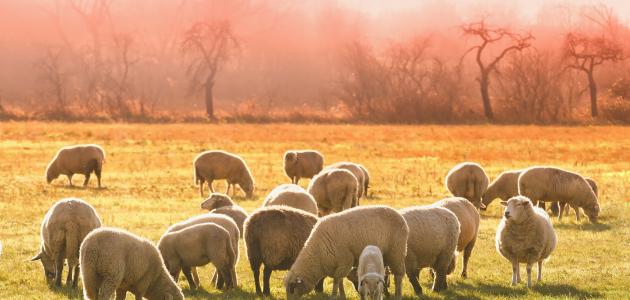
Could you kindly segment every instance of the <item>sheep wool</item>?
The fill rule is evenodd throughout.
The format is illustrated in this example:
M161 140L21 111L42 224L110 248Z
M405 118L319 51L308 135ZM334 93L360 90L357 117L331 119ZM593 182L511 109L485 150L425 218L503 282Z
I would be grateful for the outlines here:
M265 199L262 206L283 205L303 210L316 215L318 211L317 204L313 196L301 187L295 184L283 184L273 189Z
M48 184L61 175L66 175L70 186L73 185L72 180L73 174L83 174L85 177L83 187L87 186L92 172L94 172L97 178L98 187L101 188L101 177L102 167L105 160L105 152L101 146L93 144L87 144L83 145L76 145L61 148L47 166L46 173L46 179Z
M365 176L364 169L359 165L355 163L349 162L337 162L326 167L324 170L338 169L342 169L350 171L355 177L359 188L357 190L357 202L353 203L353 207L359 205L358 200L363 197L364 188L365 182Z
M383 295L385 271L382 254L379 248L373 245L369 245L365 247L360 256L357 270L359 285L358 289L361 299L382 300Z
M245 220L248 216L247 212L241 207L234 202L228 195L220 193L212 193L208 198L201 203L201 208L207 210L211 213L227 215L235 221L238 227L240 233L240 237L242 238L243 230L243 224Z
M200 195L203 196L203 188L204 182L207 182L211 193L215 193L212 184L214 180L219 180L223 179L227 180L228 186L225 194L228 194L231 186L234 196L235 192L235 185L238 184L245 193L247 198L253 198L254 184L254 180L248 167L242 158L234 154L218 150L212 150L200 153L193 161L194 173L194 178L195 184L199 186Z
M518 178L523 171L522 169L520 170L515 170L505 171L498 175L492 183L491 182L486 191L482 197L482 203L484 207L481 209L484 210L497 198L506 201L512 197L518 195Z
M445 181L447 189L455 196L468 199L477 208L484 208L483 204L481 202L481 198L488 186L489 179L482 167L479 164L471 162L465 162L457 165L450 170L447 175Z
M359 186L355 176L351 172L344 169L329 169L321 172L312 179L307 190L313 197L317 204L319 216L325 216L331 213L340 212L354 206L358 203L357 197L357 193Z
M322 154L314 150L291 150L284 153L284 169L286 174L291 180L291 184L297 184L301 178L311 178L320 172L323 168L324 158Z

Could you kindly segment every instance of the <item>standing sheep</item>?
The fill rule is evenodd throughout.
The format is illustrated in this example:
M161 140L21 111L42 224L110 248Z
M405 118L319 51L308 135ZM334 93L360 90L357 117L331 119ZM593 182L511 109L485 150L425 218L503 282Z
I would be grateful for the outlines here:
M520 282L519 263L526 263L527 277L528 275L527 287L531 287L531 271L533 263L538 263L538 276L537 281L541 281L542 277L542 263L549 258L550 254L555 248L557 238L548 215L543 209L533 206L531 200L523 196L516 196L507 201L501 201L503 205L507 206L496 233L496 249L500 254L512 263L512 286Z
M457 244L457 251L461 253L463 250L463 266L461 276L466 279L467 275L467 270L468 262L477 239L480 222L480 217L479 213L471 203L464 198L457 197L443 199L437 202L434 205L448 209L456 215L460 225L460 232Z
M291 299L299 297L311 291L316 283L327 276L334 277L332 296L340 295L345 298L342 281L358 261L362 250L369 245L373 245L381 249L385 266L389 266L395 278L396 294L396 299L402 299L402 282L405 272L405 257L407 250L407 240L409 232L409 227L400 213L390 207L382 206L364 206L354 208L338 213L326 216L319 219L296 260L285 277L284 282L287 298Z
M81 174L85 175L83 187L86 187L89 181L91 173L94 172L97 178L99 189L101 186L101 176L102 166L105 160L105 152L100 146L92 144L87 144L83 145L79 145L64 147L59 150L47 167L46 174L47 183L49 184L61 174L66 175L70 186L73 186L72 180L73 174Z
M226 215L232 218L236 223L238 227L240 234L241 238L243 234L243 224L245 220L248 216L246 211L235 203L232 200L228 195L220 193L212 193L209 198L208 198L201 203L201 209L207 210L211 213L222 214Z
M465 162L457 165L450 170L447 175L445 181L447 189L456 197L462 197L467 199L477 208L483 209L485 207L481 202L481 198L488 186L489 179L482 167L479 164L470 162Z
M206 181L212 194L214 191L212 184L214 180L223 179L227 180L227 184L226 194L228 194L231 185L233 196L236 193L234 184L238 184L246 194L246 197L251 199L253 197L254 181L250 171L245 162L242 158L236 155L222 151L217 150L215 151L206 151L201 153L195 158L193 163L195 184L199 184L199 191L201 196L203 196L203 186Z
M167 269L173 278L178 278L181 270L190 284L191 289L195 289L199 286L192 276L192 267L203 266L209 263L213 264L224 279L226 283L225 287L228 289L235 287L237 283L235 267L237 259L231 240L229 232L219 225L212 223L202 223L174 232L167 233L162 236L157 246L164 260Z
M112 228L101 228L91 232L85 239L80 248L80 256L81 272L84 284L83 294L86 299L94 300L101 299L109 299L116 292L116 299L124 299L127 291L133 293L137 299L170 299L177 300L184 299L182 292L168 272L159 251L150 241L125 231Z
M341 169L347 170L351 172L355 177L359 188L357 190L357 202L352 207L359 205L358 200L362 197L364 193L365 179L365 174L362 168L357 164L350 162L338 162L324 168L324 170Z
M247 252L251 268L253 272L257 295L270 295L269 279L273 270L288 270L294 262L304 245L311 232L313 227L317 221L317 217L313 214L308 213L301 210L285 206L271 206L261 208L252 213L245 223L245 230L244 237L247 248ZM260 267L264 263L263 288L261 292L259 279ZM322 290L321 285L318 290Z
M284 167L286 175L290 178L293 184L297 184L301 178L311 178L320 172L323 168L324 158L322 154L314 150L291 150L284 153Z
M362 300L367 299L378 300L382 300L383 295L385 270L382 253L378 247L370 245L365 247L360 256L357 270L359 285L358 291Z
M101 227L101 222L99 217L93 207L89 204L78 198L67 198L56 202L47 212L41 225L41 248L39 253L30 260L33 261L40 260L44 268L45 274L47 281L53 280L57 286L61 286L61 278L64 266L64 260L67 260L69 270L67 275L66 284L70 285L72 279L72 287L76 288L78 283L79 269L79 251L81 243L90 232L95 229Z
M408 278L414 289L416 295L422 295L422 289L418 281L421 270L426 267L433 268L435 275L432 290L438 292L447 289L447 285L446 276L452 272L455 267L456 261L456 249L460 232L460 225L456 215L446 208L435 206L417 206L402 209L401 213L405 220L409 228L409 236L407 246L407 254L405 260L405 268Z
M318 211L317 204L312 195L310 194L300 186L293 184L283 184L273 189L265 199L262 206L284 205L298 209L317 215Z
M336 212L340 212L351 207L357 206L357 191L359 188L356 178L351 172L343 169L330 169L323 171L314 177L310 182L308 187L308 191L316 201L318 209L318 216L324 216Z
M579 223L580 217L579 212L577 208L581 207L591 223L596 223L600 208L597 197L589 184L583 177L578 174L557 168L553 167L533 167L526 169L518 178L519 194L529 198L536 203L540 201L550 202L553 201L559 201L561 209L564 207L564 203L568 203L571 207L576 208L576 219ZM562 213L559 213L560 220Z
M486 210L489 205L497 198L506 201L512 197L518 195L518 178L524 170L515 170L505 171L498 175L496 179L489 185L482 197L482 210Z

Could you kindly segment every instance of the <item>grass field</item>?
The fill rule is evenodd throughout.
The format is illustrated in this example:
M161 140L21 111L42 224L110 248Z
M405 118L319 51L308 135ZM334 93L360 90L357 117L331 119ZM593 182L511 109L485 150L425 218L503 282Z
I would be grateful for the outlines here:
M594 178L599 183L601 208L600 224L576 223L574 214L554 224L559 239L557 248L545 265L543 282L528 290L524 285L511 287L511 266L494 249L494 235L503 208L495 201L483 215L480 235L470 263L468 279L464 280L455 274L448 277L449 289L439 295L430 291L428 271L422 273L421 281L427 298L466 298L470 299L511 298L580 299L591 298L630 299L630 127L452 126L268 125L207 125L197 124L154 125L26 123L0 123L0 239L4 247L0 260L0 299L60 299L81 297L81 291L51 288L46 285L41 264L27 261L39 248L39 226L44 214L55 201L65 197L79 197L88 201L96 208L105 225L123 228L156 241L170 224L203 212L198 208L201 201L192 179L192 160L198 152L210 149L221 149L240 154L248 162L256 181L255 200L243 200L242 193L235 199L250 212L260 205L265 195L277 184L289 182L282 169L282 152L292 148L312 148L320 150L328 163L343 160L359 161L371 171L372 185L370 196L361 204L386 204L397 208L433 202L448 195L443 183L445 174L456 163L469 160L481 163L492 180L501 171L538 164L557 165ZM107 159L103 173L104 189L96 189L94 178L87 189L67 187L63 177L47 186L44 177L45 167L59 147L77 143L98 143L106 149ZM185 280L179 280L186 298L255 298L252 274L241 242L238 270L239 289L225 294L210 287L209 278L213 267L200 269L203 290L191 292ZM272 277L272 295L283 300L282 272L275 272ZM411 299L413 291L405 278L403 294ZM350 298L359 298L347 281L346 292ZM332 283L328 280L325 290L330 293ZM82 183L82 176L77 175L74 184ZM312 294L308 296L317 299L326 297ZM215 183L221 191L225 184ZM459 260L457 274L462 266Z

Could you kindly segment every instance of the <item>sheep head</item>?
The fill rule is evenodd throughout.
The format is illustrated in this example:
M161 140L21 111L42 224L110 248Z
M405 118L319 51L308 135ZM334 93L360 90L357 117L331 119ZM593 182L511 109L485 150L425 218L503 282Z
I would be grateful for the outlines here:
M384 281L382 277L377 274L372 273L370 274L366 274L362 279L359 284L358 293L365 299L382 299L382 297L384 286Z
M208 198L201 203L201 209L204 209L210 211L217 208L234 205L233 201L231 199L228 195L220 193L212 193L209 198Z
M287 299L297 299L313 290L315 283L309 282L309 280L303 277L299 276L295 274L290 270L285 277L285 287L286 291Z
M48 283L52 282L56 275L55 264L54 260L47 254L42 250L44 249L40 249L40 252L29 260L32 261L38 261L38 260L42 263L46 280Z
M534 213L533 208L532 202L527 197L523 196L516 196L511 198L507 201L501 201L502 205L506 206L504 213L504 218L509 222L518 224L523 222L528 219L530 215Z
M583 207L583 210L589 219L590 222L593 223L597 223L598 221L598 217L600 210L599 203L598 205L597 203L592 206L588 207Z
M48 166L46 170L46 179L48 184L50 184L54 179L58 178L60 174L56 166L55 160L53 160Z

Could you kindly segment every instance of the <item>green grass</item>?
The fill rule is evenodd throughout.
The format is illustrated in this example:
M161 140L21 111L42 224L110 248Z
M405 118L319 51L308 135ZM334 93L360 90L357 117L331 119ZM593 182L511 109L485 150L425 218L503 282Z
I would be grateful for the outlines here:
M523 284L511 287L511 265L494 250L494 235L501 213L501 206L495 202L482 215L482 225L469 267L469 279L463 280L457 275L461 267L460 259L456 273L448 277L449 289L441 294L431 292L428 271L422 273L421 281L427 298L501 299L506 298L579 299L593 298L630 299L630 197L630 128L624 127L451 126L269 125L207 125L185 124L163 125L23 123L0 123L0 239L4 247L0 260L0 299L61 299L82 297L80 290L50 288L45 282L41 264L27 261L39 248L39 227L44 214L55 201L65 197L79 197L91 203L97 210L105 225L119 227L156 241L170 224L200 213L199 205L202 200L193 184L191 161L198 152L210 149L222 149L243 155L256 178L256 196L254 200L235 199L249 212L257 208L266 194L277 184L289 182L282 169L282 152L292 148L313 148L322 151L327 163L343 160L359 161L371 171L372 185L370 196L361 204L386 204L397 208L431 203L449 195L443 184L443 177L454 164L467 160L482 163L492 180L501 171L539 164L555 165L579 172L596 180L600 186L601 224L576 223L574 214L554 224L558 237L558 246L545 266L543 282L528 290ZM107 159L103 173L104 189L86 188L68 188L64 179L45 185L44 172L46 165L59 147L77 143L99 143L106 149ZM209 282L213 267L200 268L203 290L191 292L183 279L179 283L188 299L220 298L255 298L252 274L241 241L238 269L239 289L226 293L211 288ZM274 297L284 299L283 272L273 272L271 286ZM405 278L404 296L413 299L413 291ZM359 298L347 281L346 291L349 298ZM321 299L327 297L312 293L306 298ZM324 290L329 294L332 286L329 279ZM82 176L76 175L75 184L82 183ZM223 182L217 184L219 191L225 188Z

